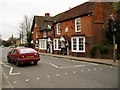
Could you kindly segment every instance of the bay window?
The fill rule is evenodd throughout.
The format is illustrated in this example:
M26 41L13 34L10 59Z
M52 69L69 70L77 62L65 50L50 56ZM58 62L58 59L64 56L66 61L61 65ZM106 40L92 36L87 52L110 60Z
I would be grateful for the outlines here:
M85 52L85 37L72 37L71 40L72 48L72 52Z

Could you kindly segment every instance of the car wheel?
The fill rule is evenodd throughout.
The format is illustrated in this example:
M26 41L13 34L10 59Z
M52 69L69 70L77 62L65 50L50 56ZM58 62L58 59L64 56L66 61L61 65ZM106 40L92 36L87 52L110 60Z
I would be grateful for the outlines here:
M7 57L8 64L9 63L11 63L11 61L9 57Z
M34 65L37 65L38 62L34 62Z
M18 68L21 64L17 61L16 64Z

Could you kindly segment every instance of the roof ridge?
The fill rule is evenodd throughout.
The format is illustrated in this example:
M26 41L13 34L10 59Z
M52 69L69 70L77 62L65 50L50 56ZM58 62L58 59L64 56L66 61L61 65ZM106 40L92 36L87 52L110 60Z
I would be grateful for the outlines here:
M83 3L68 10L58 14L53 17L56 19L58 20L56 21L68 20L67 19L76 17L89 13L93 11L93 7L95 4L95 2L86 2L84 3ZM78 11L79 9L79 13ZM74 13L73 14L73 12L74 12ZM59 20L59 19L60 19L61 20Z

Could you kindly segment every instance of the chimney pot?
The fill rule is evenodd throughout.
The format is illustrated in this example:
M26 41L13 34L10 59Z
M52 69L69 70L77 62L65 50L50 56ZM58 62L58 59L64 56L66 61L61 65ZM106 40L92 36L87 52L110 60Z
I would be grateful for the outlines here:
M49 13L45 13L45 16L50 16L50 14Z

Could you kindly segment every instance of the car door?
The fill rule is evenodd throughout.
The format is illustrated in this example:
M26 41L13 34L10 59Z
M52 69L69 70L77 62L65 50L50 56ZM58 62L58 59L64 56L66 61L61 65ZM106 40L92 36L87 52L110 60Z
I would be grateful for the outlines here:
M17 61L18 57L18 52L16 48L13 53L13 60L16 61Z
M13 61L13 55L14 49L12 49L9 53L9 55L8 55L11 61L12 59Z
M13 49L11 53L11 60L15 61L14 60L14 55L15 49Z

